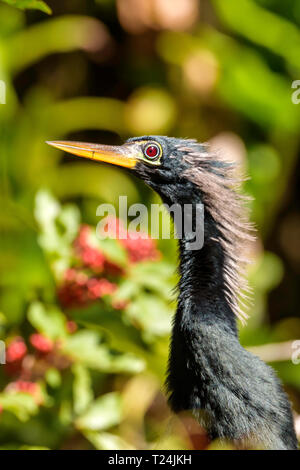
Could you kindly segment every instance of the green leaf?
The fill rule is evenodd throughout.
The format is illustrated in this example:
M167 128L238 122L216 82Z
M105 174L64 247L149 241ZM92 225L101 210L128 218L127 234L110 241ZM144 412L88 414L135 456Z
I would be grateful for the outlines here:
M67 335L65 324L65 318L63 314L55 307L51 307L46 310L45 306L41 303L37 301L31 304L28 311L28 319L33 326L40 332L44 334L49 338L53 340L65 338Z
M73 388L74 406L74 410L77 415L81 414L87 409L88 405L92 402L93 398L92 384L90 374L87 368L78 363L73 365L72 370L74 377Z
M131 268L130 275L130 279L134 281L138 286L144 289L150 290L161 297L165 299L169 302L171 295L170 295L176 281L173 277L174 277L174 267L168 263L162 262L157 263L149 262L145 262L141 263L138 263Z
M273 253L269 252L264 252L264 255L258 261L255 267L254 266L250 275L250 279L255 288L260 291L267 292L273 289L281 282L283 275L283 264L281 260L278 256Z
M66 165L62 165L57 168L42 175L44 185L51 187L54 193L61 199L68 199L82 196L99 200L106 201L116 206L119 202L119 197L125 194L128 198L128 204L134 202L138 197L138 193L133 181L129 179L129 176L122 172L117 168L113 168L102 166L96 166L91 163L81 163L76 161L73 163L71 162ZM78 109L77 113L89 113L89 106L85 105L86 111ZM82 128L87 128L90 124L82 122ZM57 158L56 154L51 152L51 158ZM49 131L54 135L59 131ZM97 127L91 123L90 128ZM108 186L105 181L111 181ZM66 117L67 123L70 118ZM72 128L70 132L75 132Z
M122 280L118 288L118 289L114 295L114 301L126 301L130 300L136 296L140 291L140 289L138 285L129 278L130 279L126 279Z
M275 54L279 54L293 67L299 68L300 38L299 28L292 22L282 16L261 7L254 0L239 0L239 3L234 0L228 0L226 3L221 0L214 0L214 4L217 12L227 26L234 31L259 45L270 49Z
M299 366L292 363L292 361L286 361L284 362L278 362L269 364L276 370L276 371L283 382L292 386L300 390L300 375L297 369Z
M39 190L36 196L35 203L35 217L40 227L40 233L38 237L39 244L49 257L52 270L57 280L61 280L65 271L70 267L72 260L72 243L79 231L80 219L80 213L77 207L73 205L66 205L62 207L49 191L45 190Z
M59 419L61 423L65 426L70 426L73 420L73 416L71 404L69 400L67 399L63 399L61 402L59 412Z
M60 387L62 380L60 372L55 368L53 367L52 369L52 367L48 369L45 374L45 379L46 381L51 387L56 388Z
M100 370L106 370L109 366L109 351L104 345L100 345L100 336L97 332L89 330L82 330L69 337L63 346L63 351L77 362L85 365L88 367L94 368Z
M144 361L136 357L132 353L119 354L111 352L106 344L99 344L100 336L97 332L89 330L82 330L67 338L66 341L62 347L64 352L70 356L76 361L83 365L103 372L114 373L120 372L135 373L141 372L145 366Z
M108 260L116 264L121 267L125 267L128 262L128 257L126 251L117 240L108 238L102 240L98 238L94 244L102 250L104 254L108 259Z
M19 420L24 422L28 420L31 416L36 414L39 408L34 398L30 395L26 393L9 393L3 392L5 393L0 394L0 404L4 410L12 412Z
M53 18L28 26L11 37L5 43L4 49L6 64L11 71L15 74L37 62L49 54L58 53L64 53L80 49L92 51L97 48L101 49L106 46L109 42L110 37L106 27L99 21L93 18L79 15L61 15L61 16ZM74 121L103 122L107 123L116 131L124 132L123 113L117 114L119 107L113 109L109 106L107 116L105 114L106 109L97 111L98 119L96 116L96 104L87 117L77 116L76 109L72 120L68 119L69 113L68 106L64 115L67 118L62 131L64 133L66 126L69 130L73 125ZM59 131L60 122L61 115L57 121L55 114L51 115L53 126ZM113 103L118 100L109 99L109 104ZM61 101L57 106L61 106ZM122 127L118 127L119 122Z
M63 207L58 217L58 223L62 226L63 230L62 234L63 234L64 239L70 243L74 240L78 232L79 227L80 223L80 213L78 209L75 205L70 204Z
M122 416L122 411L120 395L114 392L102 396L93 402L85 413L78 418L75 423L77 428L83 430L87 430L98 431L107 429L117 425L121 422Z
M125 312L129 319L141 328L147 335L148 340L151 339L152 335L157 336L163 336L168 334L171 330L171 322L173 310L168 303L154 295L148 294L142 294L133 302L128 306Z
M78 233L80 221L80 214L78 208L72 205L65 205L63 208L48 190L39 190L36 196L35 203L35 209L34 213L41 230L41 233L39 237L39 243L46 252L58 254L61 256L67 256L71 250L70 245Z
M55 219L58 215L61 209L59 202L53 197L49 191L45 190L41 190L37 192L35 200L35 207L34 214L37 221L42 228L47 228L53 224Z
M44 1L40 0L1 0L4 2L12 6L14 6L18 8L23 10L26 9L36 9L44 12L51 15L52 11L51 9Z
M84 436L93 444L96 449L101 450L134 450L135 448L123 439L118 436L117 435L105 432L88 431L84 431Z
M72 317L81 325L91 329L98 330L108 338L109 344L115 350L125 353L132 360L131 369L132 373L138 372L137 368L144 369L146 364L148 369L154 372L163 382L165 373L165 365L167 360L168 346L168 337L158 339L156 344L160 348L155 353L150 349L141 336L140 331L126 318L122 319L119 312L112 310L108 310L100 309L98 305L94 304L83 310L72 310ZM118 356L114 359L118 362ZM132 370L134 365L135 370Z
M134 374L142 372L145 368L145 364L144 360L135 356L130 352L128 353L118 354L114 353L110 359L110 372L113 373L121 372Z

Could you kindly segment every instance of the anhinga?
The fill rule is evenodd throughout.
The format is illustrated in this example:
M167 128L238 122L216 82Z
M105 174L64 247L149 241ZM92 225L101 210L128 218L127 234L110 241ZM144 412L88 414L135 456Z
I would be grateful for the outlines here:
M233 442L240 448L297 449L297 443L290 404L279 381L270 367L242 347L238 338L236 317L243 314L239 309L239 296L243 288L238 266L241 260L243 243L248 237L248 226L243 215L241 196L234 188L232 167L215 154L210 152L207 146L192 140L155 136L146 136L130 139L123 146L112 146L75 142L54 141L48 143L62 150L79 156L128 168L158 193L166 204L204 204L204 246L198 250L189 250L190 235L184 235L179 242L179 268L178 305L173 325L167 381L170 405L173 411L191 410L212 439L217 438Z

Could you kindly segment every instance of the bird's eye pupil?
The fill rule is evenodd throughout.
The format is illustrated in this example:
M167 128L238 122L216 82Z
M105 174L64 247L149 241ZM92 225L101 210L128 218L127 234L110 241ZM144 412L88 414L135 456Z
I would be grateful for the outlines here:
M145 149L145 153L148 158L152 159L156 158L159 154L160 153L159 148L155 145L150 145Z

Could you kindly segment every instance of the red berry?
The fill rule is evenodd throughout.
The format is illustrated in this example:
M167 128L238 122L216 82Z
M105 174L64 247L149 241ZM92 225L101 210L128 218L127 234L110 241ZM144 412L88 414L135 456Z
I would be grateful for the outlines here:
M32 395L36 393L38 389L38 385L36 383L28 381L21 380L17 380L17 381L9 383L6 388L8 391L21 392L28 393Z
M102 296L106 295L110 295L114 293L117 287L116 285L103 278L99 280L100 290L100 295Z
M9 345L7 349L6 355L6 359L7 363L11 363L13 362L22 360L24 356L25 356L27 352L27 348L25 343L23 339L18 337L13 340Z
M112 237L116 237L128 252L130 261L137 262L146 260L153 261L159 259L160 254L157 249L155 241L148 237L145 238L145 234L140 234L142 235L136 238L136 234L130 233L124 226L123 222L119 219L112 217L107 217L107 224L105 228L108 235L111 234Z
M26 393L30 394L35 399L36 403L41 404L42 404L43 398L42 399L41 389L39 384L34 382L22 380L17 380L17 381L9 383L6 388L5 390L13 392L17 392Z
M101 251L93 246L92 245L89 240L89 237L91 233L91 229L88 225L83 225L80 229L79 234L74 243L75 252L81 261L83 265L97 272L102 272L104 267L105 257Z
M104 230L105 234L106 234L112 238L119 239L126 239L128 234L127 230L124 225L123 221L113 216L108 216L106 219L106 224L104 228Z
M101 279L100 279L93 278L89 280L87 284L88 290L90 297L94 299L101 298L102 296L112 294L116 289L116 285L103 278Z
M159 251L157 250L155 241L150 238L136 238L132 236L129 232L127 240L121 240L121 242L128 252L130 261L134 262L147 261L155 261L159 259L160 255Z
M67 281L73 281L76 277L77 274L75 269L70 269L72 268L68 269L67 269L64 274L64 279Z
M61 303L64 307L69 308L75 306L84 306L106 295L111 294L116 290L117 286L104 278L99 279L95 277L89 278L84 273L75 271L75 275L72 271L71 276L68 274L67 278L72 279L71 281L67 281L58 289L58 296Z
M81 225L80 230L79 228L79 233L75 241L75 245L79 247L83 247L87 245L89 236L91 231L90 227L87 225Z
M46 354L52 351L53 349L53 342L49 339L41 334L35 333L30 336L30 342L35 349L40 352L44 354Z

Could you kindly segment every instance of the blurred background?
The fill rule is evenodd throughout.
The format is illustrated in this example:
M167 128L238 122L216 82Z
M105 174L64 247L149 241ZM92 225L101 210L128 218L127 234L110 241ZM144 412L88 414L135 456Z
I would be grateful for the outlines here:
M151 190L125 172L111 167L77 160L45 145L45 139L71 139L116 144L133 135L160 134L194 138L210 142L213 148L221 148L227 157L239 163L250 176L243 189L254 198L251 204L252 218L258 229L258 241L249 249L253 262L247 274L254 293L249 321L240 330L241 343L273 366L283 382L293 404L299 435L300 389L299 341L300 337L300 175L299 142L300 104L292 104L292 82L300 78L300 2L295 0L91 0L47 0L0 0L0 79L6 84L6 104L0 104L1 245L0 250L0 339L6 343L6 364L0 366L0 448L5 449L219 449L221 444L209 441L187 416L171 417L163 392L171 321L175 306L172 288L175 284L176 244L174 240L100 241L95 238L96 208L102 202L117 204L119 195L128 195L128 203L142 202L149 205L160 200Z

